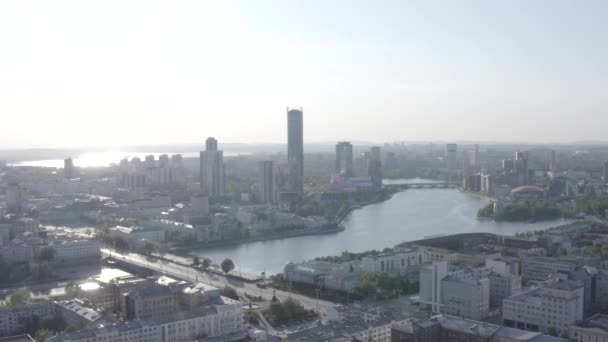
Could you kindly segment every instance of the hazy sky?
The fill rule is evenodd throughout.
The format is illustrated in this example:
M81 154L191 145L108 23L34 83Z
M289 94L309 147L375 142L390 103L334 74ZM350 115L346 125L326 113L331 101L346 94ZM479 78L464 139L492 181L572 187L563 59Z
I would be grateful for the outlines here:
M449 1L336 1L331 0L219 1L51 1L1 0L0 11L0 148L203 142L205 136L214 136L222 142L284 142L286 138L286 106L304 106L305 141L367 140L379 142L401 140L458 140L554 142L597 139L608 140L608 1Z

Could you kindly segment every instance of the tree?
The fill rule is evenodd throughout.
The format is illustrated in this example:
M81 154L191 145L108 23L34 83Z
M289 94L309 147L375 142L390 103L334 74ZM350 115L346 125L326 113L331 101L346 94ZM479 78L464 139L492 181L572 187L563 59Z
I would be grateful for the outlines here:
M153 254L156 250L157 249L155 245L149 242L145 242L143 246L139 249L142 254L149 255Z
M42 342L47 338L53 336L54 334L53 332L47 329L40 329L38 330L37 330L34 336L35 341L38 342Z
M38 252L36 256L36 260L40 262L50 262L54 257L56 253L54 248L52 247L42 247L42 248L38 250Z
M24 303L29 299L30 295L29 291L23 290L18 290L13 293L9 298L9 305L14 307Z
M226 258L223 262L222 260L221 266L220 264L222 271L226 274L227 274L235 268L235 266L232 260L228 258Z
M72 281L71 281L65 286L66 295L71 298L77 298L80 292L80 288L78 284Z
M212 261L208 258L204 258L202 261L202 268L204 269L208 269L211 265Z
M222 296L236 300L239 300L239 297L235 289L229 286L225 286L220 292L220 296L221 294Z
M200 265L200 257L196 256L194 256L193 259L193 265L197 266Z

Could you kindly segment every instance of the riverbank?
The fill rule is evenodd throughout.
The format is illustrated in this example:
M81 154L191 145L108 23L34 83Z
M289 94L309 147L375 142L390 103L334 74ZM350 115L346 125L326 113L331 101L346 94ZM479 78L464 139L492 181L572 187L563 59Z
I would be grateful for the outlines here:
M400 190L393 190L391 193L385 190L376 198L368 200L363 203L358 203L349 207L344 210L344 212L339 215L336 219L337 224L341 224L346 217L348 217L354 210L361 209L369 205L380 203L390 200L395 194L406 190L404 189Z
M323 235L336 233L344 231L346 227L339 225L337 225L331 228L315 229L308 229L304 231L296 231L285 233L275 234L246 239L217 241L211 242L203 242L192 244L172 247L170 250L177 253L182 253L186 254L193 251L198 251L204 249L210 249L244 244L267 241L304 236L317 235Z
M464 194L475 197L490 201L494 201L495 199L496 198L486 195L476 192L473 192L465 190L459 187L455 189Z

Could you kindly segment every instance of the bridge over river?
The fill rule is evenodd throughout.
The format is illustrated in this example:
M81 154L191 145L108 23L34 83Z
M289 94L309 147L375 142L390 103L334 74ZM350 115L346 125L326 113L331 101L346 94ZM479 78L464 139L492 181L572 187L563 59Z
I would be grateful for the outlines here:
M384 184L383 186L384 188L413 189L432 189L439 188L443 189L448 188L454 188L458 187L461 183L453 182L430 182L426 183L422 182L417 182L415 183L404 183Z

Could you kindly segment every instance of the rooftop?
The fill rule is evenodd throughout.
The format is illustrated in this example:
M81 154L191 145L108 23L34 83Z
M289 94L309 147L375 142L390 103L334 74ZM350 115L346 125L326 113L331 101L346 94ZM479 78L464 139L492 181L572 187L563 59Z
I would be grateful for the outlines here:
M608 315L598 314L590 318L577 323L573 326L590 329L595 329L608 334Z

